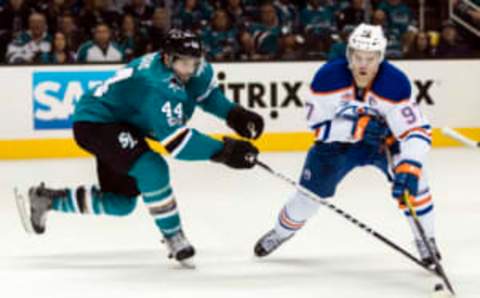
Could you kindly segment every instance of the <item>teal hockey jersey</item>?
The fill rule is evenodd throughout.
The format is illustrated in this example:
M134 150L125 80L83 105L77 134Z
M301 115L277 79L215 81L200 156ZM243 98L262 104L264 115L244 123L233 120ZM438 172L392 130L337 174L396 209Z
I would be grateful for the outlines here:
M235 104L227 99L216 84L213 68L207 61L203 60L194 76L185 84L180 81L171 69L165 66L160 53L151 53L134 60L123 68L117 71L115 75L84 95L76 105L73 117L73 122L84 121L98 123L128 123L137 129L147 137L157 140L176 158L186 160L206 160L224 147L222 143L186 125L191 118L197 105L205 111L225 120L228 114Z

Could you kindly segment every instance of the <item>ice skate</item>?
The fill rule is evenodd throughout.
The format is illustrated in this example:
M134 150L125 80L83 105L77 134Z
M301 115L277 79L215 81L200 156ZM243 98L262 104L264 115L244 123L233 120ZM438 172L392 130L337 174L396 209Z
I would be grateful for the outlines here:
M168 257L177 260L182 266L190 269L194 269L195 265L193 262L193 257L195 254L195 249L190 243L185 236L182 230L181 230L171 237L165 238L163 242L166 244L169 251Z
M268 255L278 248L278 247L295 235L293 234L287 237L282 237L273 229L268 232L262 237L258 240L254 248L254 252L257 257L263 257Z
M28 192L28 197L22 194L16 188L14 191L18 210L24 227L27 233L38 234L42 234L45 232L47 215L48 211L51 209L54 197L66 196L65 190L55 190L46 188L44 183L42 183L38 186L31 187Z
M419 253L421 259L424 264L432 268L434 265L434 261L428 250L428 249L424 242L420 239L415 239L415 244ZM430 238L429 241L430 246L435 254L439 262L441 259L441 255L436 244L436 242L434 238Z

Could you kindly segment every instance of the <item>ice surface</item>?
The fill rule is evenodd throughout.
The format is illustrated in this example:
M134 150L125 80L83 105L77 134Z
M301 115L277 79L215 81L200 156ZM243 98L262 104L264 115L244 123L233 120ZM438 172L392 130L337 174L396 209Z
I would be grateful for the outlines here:
M277 297L349 298L353 297L428 298L437 280L402 256L329 210L323 209L308 223L302 231L278 251L261 261L253 257L253 246L256 240L272 226L278 211L292 191L290 186L259 169L248 171L234 171L213 163L191 163L169 160L172 179L186 233L197 249L196 270L184 270L166 258L166 249L160 242L160 236L141 201L134 213L127 217L120 218L66 215L52 212L49 217L47 234L41 237L25 235L17 215L13 198L13 186L24 188L41 181L57 187L95 182L94 163L91 159L19 161L0 162L0 297L63 297L109 297L113 298L134 297ZM432 151L428 165L432 191L436 205L437 238L443 253L445 267L460 297L480 297L480 152L464 149L437 149ZM339 187L334 203L370 225L413 252L409 227L389 195L389 186L381 173L372 168L361 168L350 174ZM298 176L305 153L262 154L263 160L277 170L293 178Z

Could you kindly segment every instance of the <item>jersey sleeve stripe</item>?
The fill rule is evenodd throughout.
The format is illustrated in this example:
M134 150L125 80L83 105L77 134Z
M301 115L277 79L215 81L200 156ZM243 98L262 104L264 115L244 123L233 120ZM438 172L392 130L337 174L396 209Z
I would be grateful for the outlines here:
M169 135L160 141L160 143L164 146L166 146L168 144L179 135L183 133L185 131L190 129L188 128L184 126L178 128Z
M169 153L173 152L182 142L187 135L189 131L188 129L186 130L184 130L173 139L167 144L166 143L165 147Z
M423 135L419 134L411 134L404 140L407 141L413 138L417 138L422 140L426 142L430 145L432 145L432 141L431 138L428 138Z
M411 129L410 129L401 134L399 138L400 140L404 139L413 133L420 134L421 134L428 138L431 138L431 132L430 132L426 129L423 127L416 127Z
M181 141L177 143L178 145L170 151L169 149L169 151L174 158L176 158L188 143L192 137L193 136L193 132L190 130L188 130L186 134L182 135L182 137Z
M315 139L321 141L326 141L328 138L330 134L332 120L328 120L316 124L310 127L314 130L315 135Z
M331 121L329 120L325 120L327 121L323 121L315 124L311 126L311 129L315 130L319 128L320 128L325 125L329 122Z

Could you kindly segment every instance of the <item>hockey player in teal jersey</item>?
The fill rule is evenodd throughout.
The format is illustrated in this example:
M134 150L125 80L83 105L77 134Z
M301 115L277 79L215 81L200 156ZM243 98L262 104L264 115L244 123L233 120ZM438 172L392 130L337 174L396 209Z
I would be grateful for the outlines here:
M76 106L73 118L73 134L78 145L96 157L99 186L58 189L49 189L44 184L30 188L28 196L17 196L23 205L19 208L26 227L36 234L44 233L47 214L51 210L60 212L119 216L128 215L135 207L138 195L142 196L143 200L165 240L171 257L183 262L192 258L195 250L183 233L174 192L171 186L168 165L164 158L150 149L144 138L149 138L160 142L172 156L180 160L197 161L214 161L238 169L252 168L258 151L250 142L228 138L218 141L186 125L197 105L203 110L224 120L240 136L251 139L259 138L263 130L263 120L261 116L229 101L216 85L212 66L202 58L202 46L197 36L189 32L173 30L168 34L164 52L146 55L131 62L98 87L83 96Z

